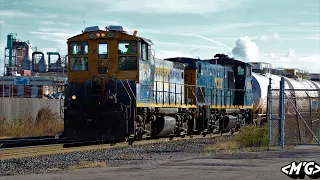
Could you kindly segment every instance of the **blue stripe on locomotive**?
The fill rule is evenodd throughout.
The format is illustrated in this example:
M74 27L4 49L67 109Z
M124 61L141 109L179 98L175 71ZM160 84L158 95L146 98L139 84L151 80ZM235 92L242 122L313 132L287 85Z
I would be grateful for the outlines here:
M182 69L178 69L173 67L173 62L163 60L159 59L155 59L155 61L146 61L140 60L140 67L139 72L140 82L137 86L137 93L136 91L137 99L137 103L144 103L148 104L148 103L152 104L156 103L161 104L179 104L184 103L184 74L183 76L184 70ZM165 70L160 73L155 69L159 69Z
M233 92L229 90L228 77L228 71L233 71L231 67L223 67L225 66L211 64L207 62L201 60L196 62L197 66L197 72L198 76L197 81L197 86L204 87L206 90L205 94L206 98L204 102L203 100L203 96L204 92L201 92L200 88L198 88L198 101L200 104L213 105L219 106L224 105L229 106L233 104L234 94ZM218 80L220 77L222 80L222 82Z

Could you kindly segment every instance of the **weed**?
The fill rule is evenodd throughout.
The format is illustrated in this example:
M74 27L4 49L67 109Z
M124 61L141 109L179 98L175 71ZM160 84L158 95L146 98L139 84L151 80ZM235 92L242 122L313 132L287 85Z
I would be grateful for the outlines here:
M241 151L250 151L266 149L266 147L268 144L268 129L266 125L262 126L246 125L248 126L244 126L238 134L224 138L221 137L217 139L216 143L213 145L208 146L203 150L218 153L230 154Z
M5 118L0 118L0 136L2 139L5 138L27 137L34 136L38 136L55 135L60 134L63 130L63 122L58 115L59 114L54 113L47 107L42 107L44 108L40 109L35 119L28 114L18 119L12 120L14 121L9 121Z

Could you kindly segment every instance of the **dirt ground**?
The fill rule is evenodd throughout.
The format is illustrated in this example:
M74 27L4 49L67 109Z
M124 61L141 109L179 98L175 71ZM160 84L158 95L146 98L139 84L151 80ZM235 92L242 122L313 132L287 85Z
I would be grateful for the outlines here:
M284 166L294 161L314 161L320 164L320 146L300 146L288 151L262 152L242 153L234 155L219 155L188 157L179 160L168 157L169 158L150 163L138 165L132 165L117 167L112 167L85 169L52 173L36 174L0 177L0 180L7 179L29 180L34 179L41 180L45 179L52 180L63 179L70 180L87 179L85 180L114 179L137 179L142 180L147 179L151 179L155 180L160 179L181 179L185 180L202 179L238 179L236 180L245 179L249 180L258 179L291 179L279 170Z

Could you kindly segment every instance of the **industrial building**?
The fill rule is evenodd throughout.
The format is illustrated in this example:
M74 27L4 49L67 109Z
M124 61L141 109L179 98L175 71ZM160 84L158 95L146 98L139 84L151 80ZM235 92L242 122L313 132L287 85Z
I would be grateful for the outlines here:
M33 98L61 98L60 92L64 90L64 88L67 83L66 72L67 74L67 56L62 57L59 52L49 52L45 53L37 50L37 47L33 48L31 43L29 41L24 41L17 39L17 34L11 33L7 35L7 40L3 65L2 73L0 77L0 97Z

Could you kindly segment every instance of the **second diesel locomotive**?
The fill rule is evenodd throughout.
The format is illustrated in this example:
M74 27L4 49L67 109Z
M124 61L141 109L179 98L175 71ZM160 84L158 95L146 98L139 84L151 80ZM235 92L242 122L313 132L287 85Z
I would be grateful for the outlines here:
M253 106L252 87L252 65L233 59L221 54L217 54L214 59L206 60L187 58L180 58L158 59L154 57L151 40L137 36L137 31L130 35L124 26L109 26L103 29L97 26L85 28L82 33L68 39L68 86L65 93L64 112L65 135L69 138L86 139L90 141L102 140L111 141L139 140L145 137L169 137L224 132L237 130L243 123L252 123L252 110Z

